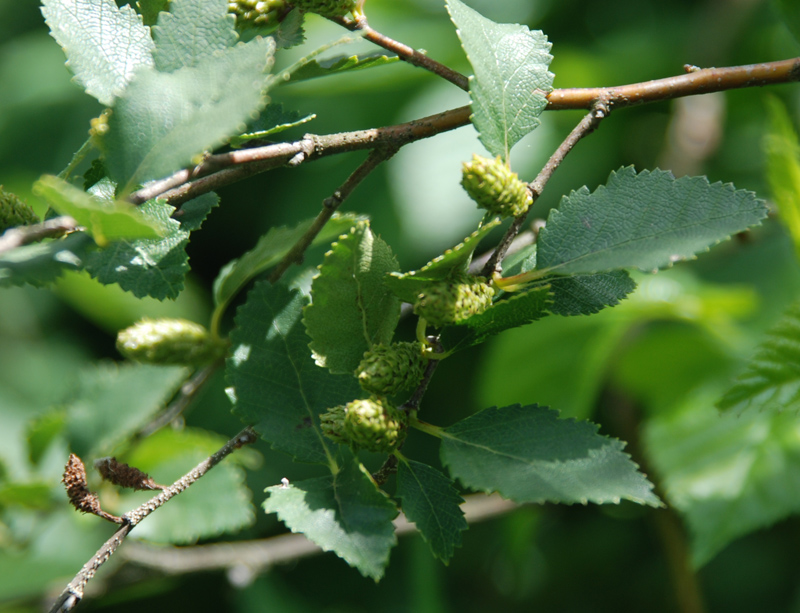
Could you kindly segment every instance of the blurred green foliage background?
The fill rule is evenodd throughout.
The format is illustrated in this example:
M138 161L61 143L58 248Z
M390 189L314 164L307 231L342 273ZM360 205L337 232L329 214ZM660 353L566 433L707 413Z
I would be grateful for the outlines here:
M630 451L658 483L686 494L701 481L669 471L684 459L678 442L699 453L690 438L701 429L713 433L717 417L712 407L769 326L798 294L800 276L790 240L774 219L760 229L655 277L642 277L640 292L621 306L586 319L549 318L443 361L421 408L427 419L443 426L490 405L537 402L601 424L601 432L630 441ZM671 579L669 559L690 538L664 531L663 512L626 504L602 507L529 506L470 528L449 568L433 560L419 536L402 536L383 581L376 586L329 553L278 567L239 586L220 572L166 577L131 564L111 563L94 584L82 610L377 611L675 611L682 588ZM140 300L71 272L50 289L17 288L0 291L0 602L8 611L36 611L48 603L112 531L110 527L69 509L59 481L68 450L45 445L41 457L31 458L34 436L76 385L82 368L99 361L118 361L114 333L142 316L181 316L206 324L210 310L210 285L222 266L251 247L268 228L309 218L364 157L355 153L271 172L219 191L221 203L189 245L192 270L186 291L174 303ZM724 66L792 58L800 49L780 10L800 12L798 3L757 0L621 0L604 4L587 0L475 0L467 3L496 21L520 22L544 31L553 43L555 87L611 86L680 74L684 65ZM563 194L587 184L592 190L620 165L670 168L677 174L704 174L769 197L762 144L768 125L764 96L780 96L796 123L800 113L800 87L782 86L769 90L751 89L627 109L613 114L566 159L537 204L533 216L543 218ZM85 140L90 120L103 109L70 80L63 53L48 33L35 0L0 0L0 184L45 212L29 188L42 173L58 173ZM404 270L416 268L469 233L481 215L458 185L461 163L483 149L470 127L408 146L361 185L343 209L371 216L373 228L395 249ZM287 134L287 138L388 125L466 104L467 94L425 72L399 62L383 68L288 86L274 92L273 99L317 119ZM788 519L722 546L710 545L696 576L709 611L800 611L800 523ZM366 0L371 26L463 72L469 68L441 0ZM257 452L242 462L255 507L255 523L226 539L264 538L284 529L258 509L264 487L313 473L259 444ZM581 116L581 112L546 112L542 126L514 148L511 165L529 181ZM217 375L186 417L187 426L232 436L241 427L231 415L222 376ZM308 44L281 61L341 36L336 26L312 15L306 21ZM422 434L409 439L408 453L435 463L435 447ZM705 477L725 480L727 474L705 457ZM796 462L797 445L776 450ZM306 264L316 266L323 250L308 253ZM796 493L787 504L788 511L800 511Z

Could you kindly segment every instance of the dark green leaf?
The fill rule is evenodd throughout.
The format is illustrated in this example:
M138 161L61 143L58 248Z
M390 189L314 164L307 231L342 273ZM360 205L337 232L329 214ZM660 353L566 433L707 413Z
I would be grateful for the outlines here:
M219 197L214 192L209 192L191 200L183 204L178 212L172 216L179 221L182 230L191 232L199 229L212 209L219 205Z
M461 243L448 250L418 270L405 273L395 273L387 276L384 281L402 301L413 304L419 295L432 283L437 283L455 274L467 272L474 253L481 242L501 221L498 217L484 224Z
M631 166L612 173L606 185L591 193L585 187L563 198L559 209L551 211L547 224L539 233L537 269L561 274L576 273L590 273L634 267L647 271L669 266L678 261L690 258L732 235L758 223L767 215L767 207L751 191L735 190L731 184L711 183L704 177L683 177L677 180L668 172L658 170L636 173Z
M767 335L745 370L717 404L720 409L733 410L740 413L750 409L769 412L794 411L800 410L800 304L794 304L784 315Z
M594 503L619 502L622 498L653 506L661 506L660 500L652 493L652 485L623 451L623 442L599 435L593 423L558 419L558 413L545 407L512 405L507 407L486 409L445 429L442 441L442 460L452 474L468 487L487 492L498 491L501 495L519 502Z
M272 103L261 113L256 121L248 127L248 132L231 138L230 145L236 149L250 144L254 140L260 140L272 135L303 124L316 118L315 114L304 115L297 111L286 111L281 103Z
M214 298L217 305L227 304L247 283L257 275L278 263L312 226L314 219L308 219L291 228L281 227L274 227L261 237L255 247L236 260L229 262L220 272L214 283ZM347 231L364 218L351 214L340 215L335 213L313 241L312 245L327 243Z
M291 82L301 81L369 68L382 66L399 61L398 57L376 53L362 56L357 55L345 56L339 56L320 61L312 60L293 72L291 76Z
M606 273L579 275L564 277L555 277L545 280L549 283L552 296L552 304L548 307L551 313L564 316L585 315L594 314L607 307L616 305L636 288L636 284L626 271L620 270Z
M54 38L61 45L68 57L67 63L86 92L98 99L103 105L111 105L129 83L138 69L154 65L152 55L154 48L149 29L130 6L118 7L114 0L43 0L42 12Z
M266 282L258 282L248 294L247 301L237 312L234 329L231 334L232 356L227 362L227 379L230 386L229 394L234 404L233 412L244 422L252 425L274 448L290 454L299 461L328 464L332 462L334 444L323 436L319 424L319 414L334 406L347 403L360 395L360 389L354 377L338 377L315 365L308 348L308 339L301 321L302 309L309 299L298 291L292 291L281 285L272 286Z
M158 23L153 29L153 37L155 44L154 60L156 69L162 72L172 72L181 68L195 66L212 58L215 54L231 47L237 42L238 36L235 30L235 18L227 13L228 0L170 0L169 13L165 13L159 17Z
M539 116L548 104L546 96L552 89L554 75L547 70L553 57L549 54L551 45L542 31L530 31L526 26L515 24L498 24L484 17L458 0L447 0L447 7L474 72L470 80L470 92L473 112L472 121L479 133L481 141L492 154L507 159L512 146L540 124Z
M169 4L170 0L137 0L136 4L140 14L141 14L145 25L151 26L156 23L160 12L165 12L169 10Z
M270 497L263 503L266 513L277 513L279 518L294 532L300 532L326 551L332 551L366 576L378 580L383 576L391 548L397 543L392 520L398 514L394 504L377 488L361 465L353 459L349 459L335 475L267 488Z
M36 286L43 286L56 280L64 270L80 270L88 251L95 246L88 234L81 232L75 232L63 238L47 242L23 246L0 254L0 287L4 287L28 284Z
M413 522L431 548L433 555L447 564L452 557L455 547L461 546L461 532L469 528L460 506L463 500L454 487L452 481L439 471L423 463L402 459L398 467L397 478L397 497L402 500L402 509L407 518Z
M190 164L192 158L225 142L230 137L244 129L244 125L263 107L266 101L264 94L268 79L267 68L271 66L274 44L270 39L256 38L245 44L241 44L203 59L197 64L165 74L152 69L140 71L116 104L109 120L109 129L103 140L107 151L106 162L110 175L122 188L121 193L126 194L138 184L164 176Z
M334 374L352 374L366 352L376 344L390 344L400 315L400 302L383 282L385 275L400 268L389 246L371 231L368 222L362 221L352 228L349 234L341 236L326 255L312 286L312 303L304 309L303 322L312 341L309 345L318 365L326 367Z

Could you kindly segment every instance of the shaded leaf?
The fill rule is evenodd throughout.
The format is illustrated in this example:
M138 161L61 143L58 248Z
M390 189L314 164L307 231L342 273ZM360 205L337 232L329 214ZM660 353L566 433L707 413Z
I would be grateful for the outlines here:
M169 4L170 0L137 0L136 4L139 12L142 16L145 25L151 26L156 23L160 12L165 12L169 10Z
M733 410L739 413L749 410L775 412L800 410L800 304L794 304L784 315L767 335L743 373L737 377L736 382L717 403L718 408L725 410Z
M309 299L298 291L292 291L281 285L272 286L266 282L258 282L248 294L246 303L237 311L234 329L231 333L232 357L228 359L226 373L234 414L247 424L251 424L273 448L291 454L297 461L330 464L335 445L323 436L319 423L319 414L334 406L346 403L360 395L360 389L354 377L338 377L315 365L308 349L308 339L301 321L302 311Z
M267 69L271 65L274 45L271 39L256 38L245 44L241 44L203 59L198 64L166 73L149 70L141 70L116 104L109 120L109 129L102 140L106 151L106 164L111 177L123 187L122 193L127 193L136 185L168 174L190 164L192 158L223 143L231 136L243 130L245 125L265 104L264 91L268 80Z
M425 464L403 458L399 463L397 475L397 497L402 500L402 509L407 518L415 524L420 533L431 548L433 555L447 564L453 555L455 547L461 546L461 532L469 528L460 506L463 500L454 487L452 481L439 471Z
M172 215L179 222L182 230L191 232L199 229L212 209L219 205L219 198L217 194L213 192L209 192L182 204L180 210Z
M327 368L334 374L352 374L360 362L364 353L375 345L390 343L400 317L400 302L383 283L385 275L398 269L399 265L390 248L383 240L373 234L367 221L361 221L332 245L332 249L326 255L312 286L312 303L304 309L303 322L312 341L309 345L317 364Z
M77 394L66 405L66 430L72 450L82 458L111 454L117 444L125 440L151 420L154 414L163 408L165 403L171 398L190 373L187 368L126 363L121 365L103 364L83 371L80 375Z
M130 6L117 7L115 0L43 0L42 12L54 38L63 48L68 58L68 65L75 75L76 80L85 88L86 92L98 99L104 105L111 105L129 83L138 69L152 66L154 45L148 27L144 26L141 19Z
M156 69L162 72L172 72L180 68L194 66L211 58L217 52L222 51L234 45L239 38L235 30L235 18L228 14L228 0L170 0L169 12L161 15L153 29L153 37L155 44L154 60Z
M0 254L0 287L14 286L28 284L35 286L44 286L54 281L66 270L80 270L87 252L94 247L94 243L88 233L74 232L63 238L36 244L26 245Z
M259 115L258 119L249 126L246 133L233 137L230 141L230 145L235 148L246 146L250 141L263 139L269 136L306 123L316 118L316 114L303 115L297 111L286 111L281 103L272 103Z
M512 146L540 124L539 116L547 106L546 96L552 89L554 75L548 69L552 57L549 53L551 45L542 31L531 31L525 25L511 24L498 24L484 17L458 0L447 0L447 7L475 75L470 78L470 94L472 101L472 121L479 133L480 140L493 156L501 155L507 160Z
M46 200L55 211L62 215L68 215L74 218L80 226L86 227L98 245L105 246L111 241L126 238L139 238L156 239L162 237L165 229L157 219L149 218L133 205L126 202L113 200L113 186L109 197L94 196L57 177L50 175L45 175L34 184L34 193Z
M448 250L418 270L404 273L392 273L385 278L386 285L403 301L413 304L419 295L432 283L437 283L454 275L467 272L474 253L481 241L497 226L502 222L498 217L484 224L477 230L465 238L463 242Z
M566 277L554 277L545 280L549 283L552 296L552 303L549 308L551 313L564 316L587 315L594 314L607 307L615 306L636 288L636 284L626 271L621 270L604 273L577 275Z
M250 280L260 273L277 264L313 225L314 219L307 219L290 228L284 227L273 227L261 237L255 247L239 258L228 263L220 272L214 283L214 298L217 305L227 304L246 284ZM356 222L365 218L350 214L340 215L335 213L313 241L312 245L327 243L350 229Z
M399 56L388 56L384 54L375 53L368 55L361 55L339 56L323 60L313 60L305 64L292 73L290 82L296 82L374 67L379 67L399 61Z
M612 173L607 183L591 193L585 187L564 197L558 210L551 210L547 224L539 233L537 269L561 274L576 273L590 273L633 267L648 271L670 266L677 261L688 259L730 236L760 222L767 214L765 203L746 190L735 190L731 184L711 183L704 177L683 177L677 180L668 172L658 170L636 173L631 166Z
M286 486L281 485L267 488L269 495L263 506L267 513L277 513L279 518L294 532L300 532L326 551L332 551L364 575L377 581L382 577L389 558L390 549L397 543L392 520L398 513L392 502L378 490L362 466L354 459L349 459L337 474L299 482Z
M302 44L305 40L305 32L303 28L305 13L298 9L292 9L279 25L275 32L271 36L275 41L277 49L287 49Z
M139 525L134 532L136 537L159 543L191 544L202 538L208 538L236 531L251 524L254 518L254 511L251 501L251 492L246 485L244 470L231 458L217 465L202 478L173 499ZM141 441L132 452L124 457L125 462L151 475L157 483L171 484L222 447L227 438L194 428L175 430L166 428ZM156 492L122 494L113 510L124 513L153 496Z
M558 413L545 407L512 405L504 408L490 407L443 430L441 457L451 474L468 487L487 492L495 491L518 502L595 503L619 502L622 498L653 506L661 506L660 500L652 492L652 486L627 454L622 452L623 443L618 440L599 435L597 426L589 422L558 419Z

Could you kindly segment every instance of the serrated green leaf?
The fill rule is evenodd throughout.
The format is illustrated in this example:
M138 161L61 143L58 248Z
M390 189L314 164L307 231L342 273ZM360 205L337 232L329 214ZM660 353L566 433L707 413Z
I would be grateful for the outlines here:
M469 528L460 506L463 500L454 487L452 481L439 471L425 464L410 460L404 459L399 463L397 475L397 497L402 500L402 509L407 518L415 524L420 533L431 548L433 555L447 564L452 557L455 547L461 546L461 532Z
M652 486L627 454L623 453L623 443L618 440L599 435L597 426L592 423L558 419L558 413L545 407L512 405L504 408L490 407L443 430L441 454L443 463L465 486L487 492L497 491L505 497L521 502L588 503L618 503L622 498L656 507L662 504L652 491Z
M352 228L349 234L341 236L326 255L312 286L312 303L304 309L303 322L312 341L309 345L317 364L327 368L334 374L352 374L367 351L375 345L390 343L400 317L400 301L383 283L384 276L400 268L391 250L383 240L373 234L367 221L362 221Z
M213 208L219 205L219 198L217 194L213 192L209 192L191 200L185 203L181 206L180 210L173 214L173 218L179 221L182 230L191 232L199 229Z
M121 365L103 364L83 371L79 378L78 390L73 399L66 404L66 431L72 450L83 458L111 454L116 446L148 422L174 394L190 373L187 368L126 363Z
M158 543L191 544L202 538L209 538L236 531L252 523L254 516L250 489L246 486L244 470L231 458L217 465L201 479L139 525L133 533L139 538ZM149 474L156 482L169 485L221 448L227 442L224 437L197 429L185 428L181 430L164 429L145 439L129 454L119 459ZM127 511L153 496L155 492L138 492L122 494L111 509L119 514Z
M116 97L124 90L138 69L154 65L152 55L154 48L148 27L144 26L141 19L130 6L118 7L114 0L43 0L42 12L54 38L63 47L68 59L67 64L75 75L75 79L85 88L86 92L98 99L103 105L111 105Z
M377 581L383 576L391 548L397 543L392 521L397 514L397 510L392 502L378 490L362 466L355 459L349 459L337 474L290 484L266 488L269 495L263 506L267 513L277 513L279 518L294 532L301 532L325 551L332 551L364 575Z
M588 315L596 313L607 307L615 306L636 288L636 284L627 272L623 270L618 270L605 273L578 275L566 277L554 277L545 280L549 283L552 296L552 303L549 308L551 313L564 316Z
M189 232L183 229L178 221L171 218L174 208L162 201L147 201L139 207L140 211L153 220L161 223L167 230L163 238L157 240L143 239L129 241L123 240L111 243L107 248L88 253L84 259L85 270L103 284L118 283L124 290L132 292L137 297L150 296L157 299L175 298L183 288L185 276L189 269L188 256L185 249L188 242Z
M105 246L111 241L122 239L135 239L139 238L158 239L164 235L165 229L159 220L147 217L135 205L113 199L113 188L109 197L94 196L57 177L50 175L45 175L34 184L33 190L35 194L45 199L55 211L62 215L70 215L82 226L86 227L98 245Z
M346 403L360 395L360 389L354 377L338 377L315 365L308 349L308 339L301 321L303 307L307 304L309 298L298 291L292 291L281 285L272 286L266 282L258 282L248 294L247 301L237 312L234 329L231 333L232 357L228 359L226 373L230 396L234 404L233 413L246 423L251 424L273 448L287 453L304 462L330 464L335 445L322 434L319 423L319 414L334 406Z
M375 53L367 55L346 55L338 56L324 60L313 60L307 63L292 73L291 78L291 83L369 68L384 66L400 60L398 56L388 56L384 54Z
M769 412L796 411L800 410L800 304L794 304L782 317L760 345L755 355L745 370L717 404L720 409L741 413L750 409Z
M109 129L103 139L106 150L106 162L111 178L124 187L121 193L126 194L136 185L168 174L190 164L192 158L225 142L229 137L243 130L246 124L265 104L265 89L268 81L267 68L271 66L275 43L270 39L256 38L245 44L241 44L203 59L194 66L181 68L170 73L162 73L151 69L140 71L116 104L109 120Z
M308 122L316 118L316 114L303 115L297 111L286 111L281 103L272 103L261 113L256 121L248 127L248 132L234 137L230 140L230 145L235 148L243 147L252 141L262 139Z
M548 69L552 57L549 53L551 45L542 31L531 31L526 26L515 24L498 24L484 17L458 0L447 0L447 7L460 39L474 72L470 80L470 94L472 101L472 121L478 131L481 142L495 156L500 155L507 160L512 146L539 125L539 116L547 106L547 95L552 89L554 75Z
M430 285L448 278L456 274L467 272L474 253L481 241L497 226L502 222L498 217L484 224L477 230L465 238L463 242L448 250L418 270L404 273L394 273L387 276L384 281L394 294L403 301L413 304L419 295Z
M777 98L769 96L766 101L770 120L770 131L765 140L764 145L767 155L767 174L774 201L778 208L781 220L787 228L793 240L796 254L800 259L800 145L790 117L784 105Z
M171 0L168 13L161 15L153 29L153 37L155 44L154 60L156 69L162 72L172 72L180 68L197 65L203 61L210 59L215 53L233 46L238 40L234 16L228 14L228 0Z
M691 557L695 568L704 565L732 541L754 531L767 527L800 511L800 425L795 414L750 411L744 414L720 413L712 406L720 390L705 388L683 399L682 404L649 420L644 429L643 442L654 471L658 473L668 503L682 514L691 534Z
M735 190L731 184L711 183L704 177L683 177L676 180L671 173L659 170L637 173L631 166L611 173L608 183L591 193L585 187L564 197L558 210L551 210L547 224L539 233L537 269L561 274L598 272L635 267L647 272L669 266L678 261L688 259L737 233L759 223L768 214L765 203L747 190Z
M514 295L509 299L498 301L485 311L469 318L457 325L445 327L441 335L441 343L446 351L453 351L463 349L483 342L487 339L505 330L529 324L548 315L552 300L549 286L539 287Z
M66 270L80 270L87 253L94 247L94 243L87 233L75 232L61 239L36 244L26 245L0 254L0 287L17 286L27 284L39 287L53 282Z
M308 219L291 228L283 227L274 227L261 237L255 247L239 258L228 263L220 272L214 283L214 297L216 305L225 305L254 277L278 263L288 252L295 243L303 237L313 224L314 219ZM351 214L340 215L335 213L312 242L312 246L329 242L350 229L358 222L366 218Z

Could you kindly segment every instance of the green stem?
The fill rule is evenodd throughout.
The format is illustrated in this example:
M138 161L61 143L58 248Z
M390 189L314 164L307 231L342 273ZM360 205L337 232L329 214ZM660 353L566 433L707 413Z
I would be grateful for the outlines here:
M494 284L500 289L506 292L514 292L524 288L525 285L543 278L552 271L550 269L538 270L534 269L529 271L508 277L499 277L494 279Z
M76 167L80 164L94 147L91 137L83 143L83 145L74 153L72 158L68 165L58 174L58 178L65 180L67 180Z
M410 426L437 438L444 438L446 434L443 428L420 420L413 416L411 416L409 423Z

